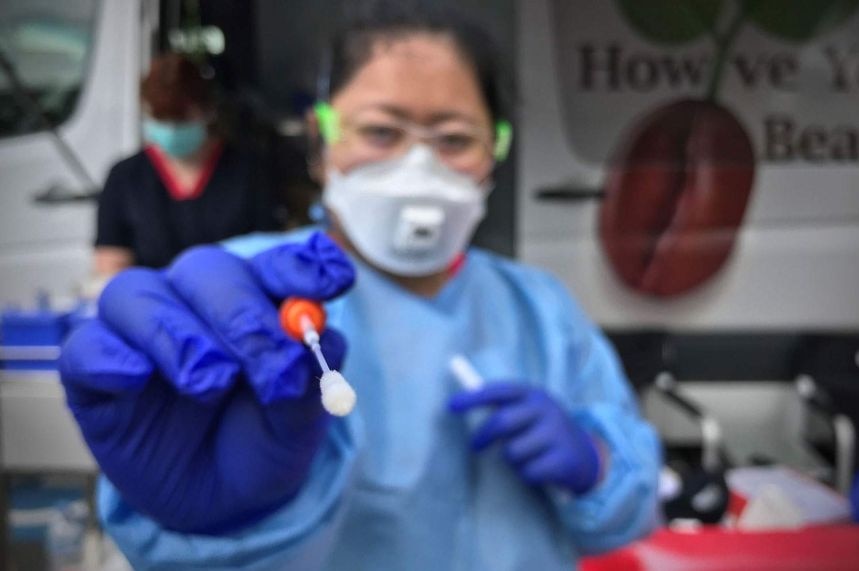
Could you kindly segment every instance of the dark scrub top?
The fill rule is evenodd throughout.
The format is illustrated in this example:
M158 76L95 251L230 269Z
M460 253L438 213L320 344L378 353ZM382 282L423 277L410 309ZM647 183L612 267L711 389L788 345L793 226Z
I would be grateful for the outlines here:
M133 252L135 265L157 268L168 265L179 253L192 246L220 241L230 237L257 231L272 231L280 228L273 199L273 189L258 160L251 154L238 150L227 145L215 150L192 195L182 197L175 191L175 183L164 170L162 154L156 148L150 147L116 164L111 170L99 199L96 245L126 248Z

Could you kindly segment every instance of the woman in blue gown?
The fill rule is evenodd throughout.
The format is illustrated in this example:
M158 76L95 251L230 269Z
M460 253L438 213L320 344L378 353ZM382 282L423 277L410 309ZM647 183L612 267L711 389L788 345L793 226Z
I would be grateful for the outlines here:
M553 276L466 245L483 214L495 164L506 156L510 133L499 87L497 59L485 32L457 16L402 2L365 2L333 42L326 98L318 104L310 125L320 139L315 173L324 181L323 201L332 221L326 233L312 229L290 234L258 234L188 251L164 271L136 268L122 273L107 286L99 302L99 318L78 329L67 342L60 367L70 406L104 474L98 497L102 523L136 569L370 570L568 570L581 555L615 548L648 533L657 519L656 483L662 456L656 434L643 419L612 348ZM332 366L340 367L359 397L355 411L334 419L319 405L318 370L307 349L280 331L277 303L294 295L326 301L329 319L321 344ZM448 368L455 355L464 355L487 382L483 388L464 392Z

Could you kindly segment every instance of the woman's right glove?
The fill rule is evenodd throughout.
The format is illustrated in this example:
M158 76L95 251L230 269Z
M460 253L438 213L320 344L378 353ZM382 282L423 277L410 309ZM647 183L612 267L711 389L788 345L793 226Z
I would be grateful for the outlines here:
M321 405L318 384L319 367L304 346L286 336L279 326L277 305L289 295L325 301L343 293L354 281L354 268L341 250L324 234L314 234L306 243L282 245L246 261L214 245L189 250L163 272L136 268L121 273L106 287L99 301L99 317L81 326L67 339L60 361L60 371L70 407L100 468L130 506L175 532L216 533L249 524L274 511L297 494L310 469L314 454L326 435L330 418ZM322 349L333 368L341 366L346 342L330 328L322 336Z

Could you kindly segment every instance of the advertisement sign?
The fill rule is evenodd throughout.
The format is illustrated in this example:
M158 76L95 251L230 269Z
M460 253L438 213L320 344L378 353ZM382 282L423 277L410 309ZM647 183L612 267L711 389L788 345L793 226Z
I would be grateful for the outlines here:
M859 325L859 309L848 309L851 285L855 308L859 304L859 193L859 0L802 1L766 0L549 0L523 6L520 68L523 90L520 251L526 259L546 263L561 274L605 323L702 325L711 316L717 325Z

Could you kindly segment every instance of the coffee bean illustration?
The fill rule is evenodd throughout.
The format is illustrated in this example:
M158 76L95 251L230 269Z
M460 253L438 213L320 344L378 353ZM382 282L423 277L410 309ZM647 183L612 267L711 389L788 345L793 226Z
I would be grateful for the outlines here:
M637 291L659 297L669 297L689 292L716 274L729 258L746 211L755 176L755 156L749 136L732 112L718 103L703 100L683 99L662 106L642 117L622 139L623 143L609 166L604 200L600 213L600 239L610 264L622 281Z

